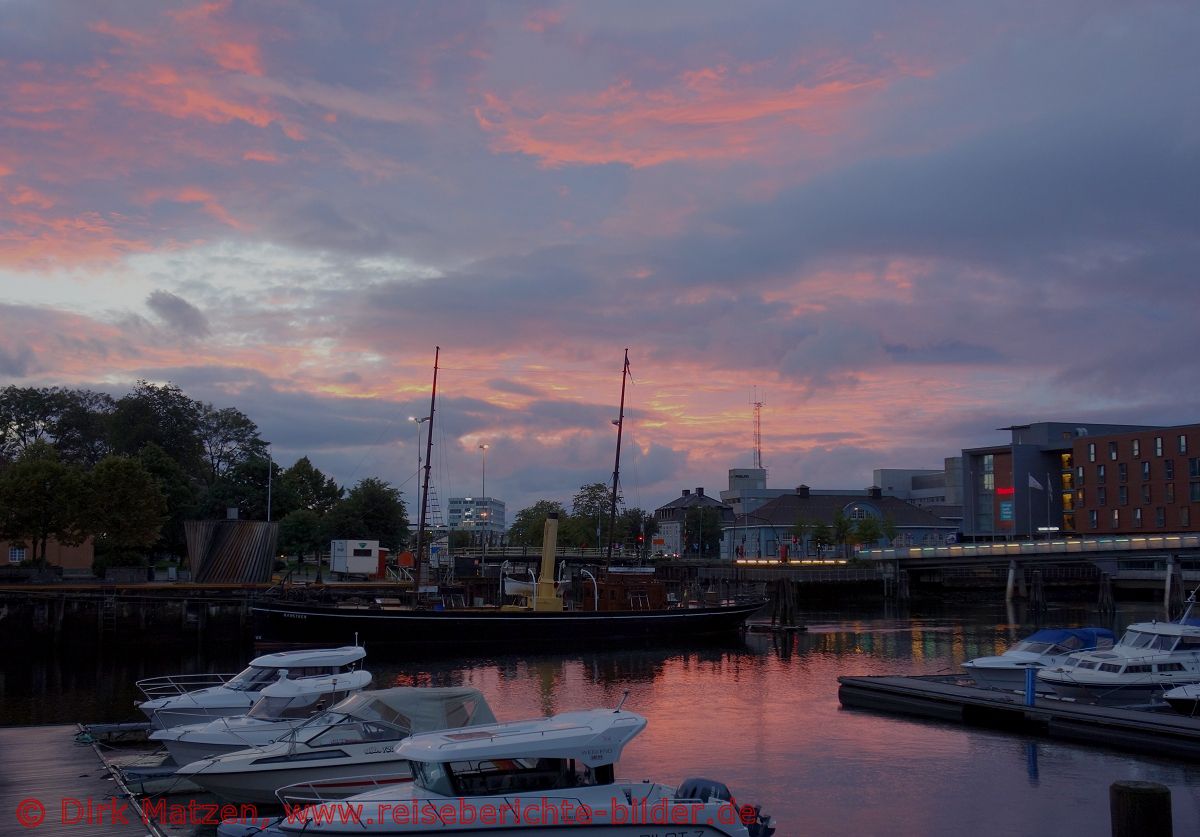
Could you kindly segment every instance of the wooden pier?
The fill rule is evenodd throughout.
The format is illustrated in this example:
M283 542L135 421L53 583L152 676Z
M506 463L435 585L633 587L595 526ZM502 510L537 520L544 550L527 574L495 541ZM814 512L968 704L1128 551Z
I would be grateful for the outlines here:
M138 806L124 795L110 774L110 770L92 744L76 742L81 729L75 725L0 728L0 748L4 761L0 777L0 834L30 833L43 837L145 837L148 830L141 820Z
M1091 705L1039 695L1032 706L1025 705L1025 695L964 685L963 678L952 676L907 677L903 676L839 676L839 699L845 707L883 711L1042 735L1052 738L1163 756L1170 756L1194 760L1200 756L1200 718L1186 717L1175 712Z

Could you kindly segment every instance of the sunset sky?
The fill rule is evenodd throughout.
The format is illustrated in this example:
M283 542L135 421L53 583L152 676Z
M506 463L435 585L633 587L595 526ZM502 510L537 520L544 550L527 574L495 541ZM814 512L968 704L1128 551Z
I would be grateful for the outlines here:
M285 466L303 454L344 485L379 475L415 499L417 416L427 415L435 346L441 345L434 479L441 500L480 492L485 442L487 491L514 512L540 498L568 501L581 484L611 479L623 349L632 359L621 476L626 502L651 510L696 485L716 495L730 467L752 464L753 399L762 400L763 457L772 487L865 488L879 467L937 467L964 447L1006 441L996 427L1042 420L1175 424L1200 421L1200 5L1191 2L698 2L210 2L10 0L0 5L0 385L84 387L124 395L138 379L176 383L192 397L249 414Z

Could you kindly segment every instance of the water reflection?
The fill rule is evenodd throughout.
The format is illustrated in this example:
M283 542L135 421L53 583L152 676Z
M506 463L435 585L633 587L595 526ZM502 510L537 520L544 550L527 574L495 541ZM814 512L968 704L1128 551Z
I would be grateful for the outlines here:
M780 835L952 835L969 829L973 836L1108 832L1108 784L1121 778L1164 782L1173 790L1176 833L1200 831L1200 767L1179 762L1149 759L1008 734L841 708L836 696L839 674L930 674L953 671L967 658L997 654L1033 629L1032 619L1002 606L925 614L897 610L851 615L809 612L807 634L757 634L713 647L391 661L366 657L378 685L465 685L480 688L501 720L619 703L628 689L627 707L649 717L647 732L631 745L619 770L622 776L676 782L692 774L726 781L739 797L759 801L781 824ZM214 649L185 656L149 651L72 658L68 652L29 656L16 665L11 657L0 676L0 709L6 724L133 718L134 679L168 672L237 669L250 654L250 649ZM1046 625L1100 624L1093 612L1060 610L1046 614ZM1119 627L1145 615L1128 609L1118 616Z

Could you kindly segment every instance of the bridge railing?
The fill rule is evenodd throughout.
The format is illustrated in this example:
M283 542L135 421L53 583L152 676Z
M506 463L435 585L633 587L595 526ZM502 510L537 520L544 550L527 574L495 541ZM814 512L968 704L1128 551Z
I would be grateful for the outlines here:
M857 557L867 560L883 560L905 558L995 557L1013 555L1059 553L1121 552L1143 550L1172 550L1200 548L1200 534L1178 535L1124 536L1066 539L1046 541L1015 541L988 543L958 544L935 547L905 547L858 550Z

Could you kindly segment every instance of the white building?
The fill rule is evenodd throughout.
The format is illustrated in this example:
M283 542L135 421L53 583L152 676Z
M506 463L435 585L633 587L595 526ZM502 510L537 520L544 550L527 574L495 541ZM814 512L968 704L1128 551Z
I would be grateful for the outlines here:
M507 530L505 502L493 497L464 497L449 499L447 527L451 530L482 531L501 536Z

